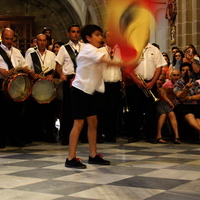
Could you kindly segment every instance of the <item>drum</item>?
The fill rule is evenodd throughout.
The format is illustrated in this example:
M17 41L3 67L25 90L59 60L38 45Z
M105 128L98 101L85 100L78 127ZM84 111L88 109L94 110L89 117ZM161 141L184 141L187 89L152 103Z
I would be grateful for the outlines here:
M43 104L49 103L56 98L57 95L56 88L54 83L44 78L43 78L35 81L32 88L32 96L38 103Z
M10 76L3 81L2 85L2 89L7 96L13 100L17 102L19 102L23 101L28 98L31 93L32 86L32 82L28 75L23 73L19 73Z

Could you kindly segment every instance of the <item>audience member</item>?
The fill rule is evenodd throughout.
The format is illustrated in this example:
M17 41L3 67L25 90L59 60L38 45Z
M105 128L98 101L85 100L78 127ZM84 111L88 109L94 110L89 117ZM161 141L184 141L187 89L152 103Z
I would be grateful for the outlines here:
M179 50L180 51L175 51L177 52L173 55L172 64L171 62L172 66L171 69L175 67L177 60L185 58L184 57L184 53L183 52Z
M196 80L199 79L200 66L200 62L193 57L197 54L197 53L196 49L194 47L188 46L184 51L185 56L184 57L184 58L177 60L175 67L176 69L180 69L181 62L182 63L187 62L191 64L192 66L192 78Z
M53 45L54 43L54 39L52 37L52 32L50 27L44 27L42 33L46 35L47 37L47 48L49 45Z
M32 37L30 43L30 47L36 47L37 45L37 37L33 36L35 37Z
M32 37L30 43L30 47L25 53L25 57L30 53L36 50L37 48L37 37Z
M200 56L196 50L196 54L194 55L194 59L198 60L199 62L200 60ZM189 44L188 46L187 44L187 47L191 47L195 49L194 45L193 44Z
M52 51L53 53L54 51L55 55L57 55L59 50L62 45L64 45L64 43L62 42L56 42L53 44Z
M171 73L170 74L170 80L166 82L162 85L162 88L164 88L170 101L174 103L174 94L173 90L175 82L180 78L180 71L177 69L172 69Z
M187 62L185 62L180 65L181 78L175 82L174 87L174 91L176 99L175 103L176 103L174 110L176 114L178 119L184 119L191 127L195 129L198 134L199 139L200 137L200 108L199 99L200 101L199 94L200 90L199 89L199 83L195 80L191 78L191 76L193 69L192 64Z
M163 87L162 87L165 82L165 77L164 77L161 75L157 81L158 94L159 94L158 96L160 100L157 103L157 113L158 117L157 126L157 134L156 139L158 143L166 144L167 143L162 137L162 129L168 118L169 120L171 125L174 133L175 135L174 143L176 144L180 144L181 143L179 137L178 130L178 126L175 114L173 111L174 106L173 101L170 100L167 93Z
M180 50L177 46L173 46L171 49L172 55L173 56L176 52Z

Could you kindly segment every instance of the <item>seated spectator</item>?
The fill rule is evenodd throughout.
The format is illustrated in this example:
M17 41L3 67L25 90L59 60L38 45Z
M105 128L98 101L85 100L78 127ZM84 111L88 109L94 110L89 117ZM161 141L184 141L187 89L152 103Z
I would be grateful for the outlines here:
M165 81L165 77L164 77L161 75L157 81L158 92L160 100L160 101L157 102L157 113L158 117L157 128L157 134L156 139L158 144L159 143L165 144L167 143L162 137L162 129L168 117L169 120L175 135L174 143L176 144L180 144L181 143L179 137L178 130L178 126L175 114L173 111L174 106L173 102L169 99L168 95L164 88L161 86L163 85Z
M173 56L172 62L171 65L172 63L172 68L175 66L178 59L183 59L184 57L184 53L183 52L179 50L179 51L176 52Z
M200 62L200 56L196 50L196 53L194 57L194 59L199 60ZM188 45L187 46L187 47L191 47L195 49L194 45L190 44Z
M198 134L198 137L200 137L200 106L199 102L200 98L200 88L199 83L195 80L190 78L193 71L193 68L191 63L183 62L180 67L181 77L174 85L174 90L175 96L177 101L176 102L177 105L175 106L174 110L178 118L183 118L191 127L195 129Z
M162 85L162 88L164 88L170 101L172 101L174 104L174 94L173 90L175 82L180 78L180 71L177 69L172 69L171 73L170 74L170 80L166 82Z
M199 61L195 59L195 54L196 56L197 52L194 46L193 47L189 46L184 50L185 57L184 55L184 58L177 60L175 67L176 69L180 69L180 65L185 62L190 63L192 67L192 75L191 73L192 78L196 80L199 79L200 66L200 62Z

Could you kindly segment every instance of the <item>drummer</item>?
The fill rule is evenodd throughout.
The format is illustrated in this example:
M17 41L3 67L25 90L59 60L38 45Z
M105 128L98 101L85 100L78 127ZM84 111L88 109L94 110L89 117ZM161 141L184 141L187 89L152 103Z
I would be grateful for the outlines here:
M1 112L0 119L1 123L0 140L0 148L4 148L7 144L13 146L17 146L21 147L24 146L25 142L25 138L22 132L22 126L21 128L22 120L22 114L23 102L16 102L11 99L7 98L7 97L1 89L0 91L0 98ZM12 46L14 35L14 31L9 28L5 28L2 32L2 42L0 45L0 70L1 80L0 78L1 84L7 77L11 78L13 73L13 68L17 68L22 70L23 72L27 73L32 76L34 76L34 71L29 70L29 69L25 60L22 55L18 49ZM16 70L15 73L17 73Z
M26 117L27 123L25 123L31 125L26 128L31 127L31 133L34 141L44 141L48 142L53 143L57 142L55 135L54 137L55 119L54 121L55 115L55 102L53 99L49 104L48 102L44 103L38 103L35 99L31 98L29 98L28 104L27 119ZM52 52L46 49L47 43L47 39L45 34L40 34L38 35L37 36L37 50L28 54L25 58L27 62L30 69L35 71L34 79L35 79L34 83L35 85L38 80L39 79L45 79L48 81L52 81L53 83L53 75L55 67L55 54Z

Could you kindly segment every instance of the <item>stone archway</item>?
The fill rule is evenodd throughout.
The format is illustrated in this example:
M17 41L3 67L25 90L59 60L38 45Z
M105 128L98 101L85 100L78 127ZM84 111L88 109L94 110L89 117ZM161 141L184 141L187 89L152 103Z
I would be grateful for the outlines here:
M77 24L81 25L81 23L80 19L75 10L69 2L67 1L58 0L54 1L34 0L27 0L26 3L26 9L31 16L36 16L34 22L34 34L37 34L42 31L43 27L46 26L51 27L53 35L56 41L61 41L66 42L67 40L66 34L67 32L67 27L71 24Z
M106 4L105 0L92 0L94 1L88 0L22 0L0 0L0 11L1 15L18 16L35 16L33 27L33 35L37 35L42 31L44 26L51 27L53 35L55 41L60 41L67 42L67 37L66 35L67 31L67 27L71 24L78 24L81 26L87 23L94 23L102 26L102 22L101 11L102 10L98 9Z

